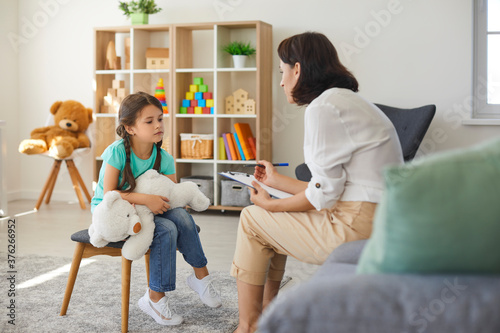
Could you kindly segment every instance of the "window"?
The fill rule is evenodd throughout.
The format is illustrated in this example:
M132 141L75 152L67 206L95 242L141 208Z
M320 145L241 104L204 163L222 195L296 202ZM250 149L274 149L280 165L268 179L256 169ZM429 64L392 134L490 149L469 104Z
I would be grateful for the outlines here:
M474 102L473 109L474 111L473 118L500 118L500 13L500 0L474 0L474 73L473 77L474 81Z

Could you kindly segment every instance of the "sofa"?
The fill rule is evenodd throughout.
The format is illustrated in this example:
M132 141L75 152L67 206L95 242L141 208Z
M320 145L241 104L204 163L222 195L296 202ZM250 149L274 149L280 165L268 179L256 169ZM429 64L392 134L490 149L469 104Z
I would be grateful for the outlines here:
M356 274L356 266L360 255L366 244L366 240L344 243L333 251L325 263L319 268L311 279L284 292L266 309L259 322L259 333L353 333L357 332L396 333L424 332L433 333L487 333L500 332L500 276L441 274L430 275L410 274L378 274L374 275Z
M345 243L335 249L311 279L283 292L266 308L259 321L259 333L372 332L391 333L430 332L443 333L452 332L475 333L500 332L500 204L500 140L496 139L464 149L446 152L423 158L384 171L385 191L374 218L374 228L370 239Z

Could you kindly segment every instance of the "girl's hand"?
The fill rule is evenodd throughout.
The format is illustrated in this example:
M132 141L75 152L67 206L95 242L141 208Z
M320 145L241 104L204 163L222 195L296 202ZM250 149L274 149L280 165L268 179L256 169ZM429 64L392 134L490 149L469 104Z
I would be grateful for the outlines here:
M162 196L156 195L149 195L146 205L152 212L154 215L165 213L170 207L169 203L168 205L169 199L167 198Z
M255 187L255 189L250 188L250 195L251 195L250 199L254 204L267 210L269 210L269 206L273 200L270 196L267 191L262 188L258 183L254 181L251 185Z
M262 167L256 166L255 168L254 177L258 180L267 185L273 187L277 187L277 176L279 176L279 174L276 170L276 166L275 168L270 162L263 160L257 161L258 164L262 164L266 167Z

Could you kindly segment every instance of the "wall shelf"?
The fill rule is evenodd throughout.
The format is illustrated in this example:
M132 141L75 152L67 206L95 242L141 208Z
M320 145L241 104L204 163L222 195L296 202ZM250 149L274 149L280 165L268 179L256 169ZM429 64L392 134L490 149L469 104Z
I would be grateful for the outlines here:
M257 159L271 160L272 154L272 26L259 20L239 22L193 23L164 25L149 25L95 28L94 78L95 82L94 109L96 120L94 171L94 181L97 181L99 170L102 163L100 156L105 148L116 139L117 113L100 113L104 98L114 79L124 80L127 93L143 91L153 94L159 78L163 78L169 114L165 116L165 126L164 147L174 158L176 162L177 178L195 175L212 176L214 180L214 205L209 209L232 210L241 210L242 207L220 206L220 186L221 177L218 172L233 170L240 171L243 165L253 161L229 160L219 160L219 144L218 139L224 132L235 132L234 123L241 122L248 122L256 139ZM215 104L213 114L180 114L179 109L186 92L195 77L202 77L212 93ZM214 134L214 159L198 160L180 158L180 133ZM225 97L240 88L245 89L256 102L256 113L251 115L235 114L225 114ZM250 42L257 50L256 54L249 59L248 68L233 68L231 56L222 51L222 45L235 40ZM145 51L148 47L169 48L170 54L168 69L146 69ZM120 70L105 70L106 49L110 40L115 43L117 56L121 57L122 65ZM125 45L129 45L130 68L125 67Z

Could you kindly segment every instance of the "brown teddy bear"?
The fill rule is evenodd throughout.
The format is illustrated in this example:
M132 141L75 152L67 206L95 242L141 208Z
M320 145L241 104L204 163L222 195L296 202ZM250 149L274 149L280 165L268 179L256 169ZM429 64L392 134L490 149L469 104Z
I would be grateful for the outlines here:
M40 154L49 151L49 155L57 159L63 159L71 155L74 149L81 148L90 147L90 143L89 139L85 133L90 123L93 121L91 108L85 108L81 103L71 100L65 101L57 101L51 106L50 111L54 116L55 125L35 129L31 132L30 139L23 140L20 144L19 148L19 152L27 154Z

